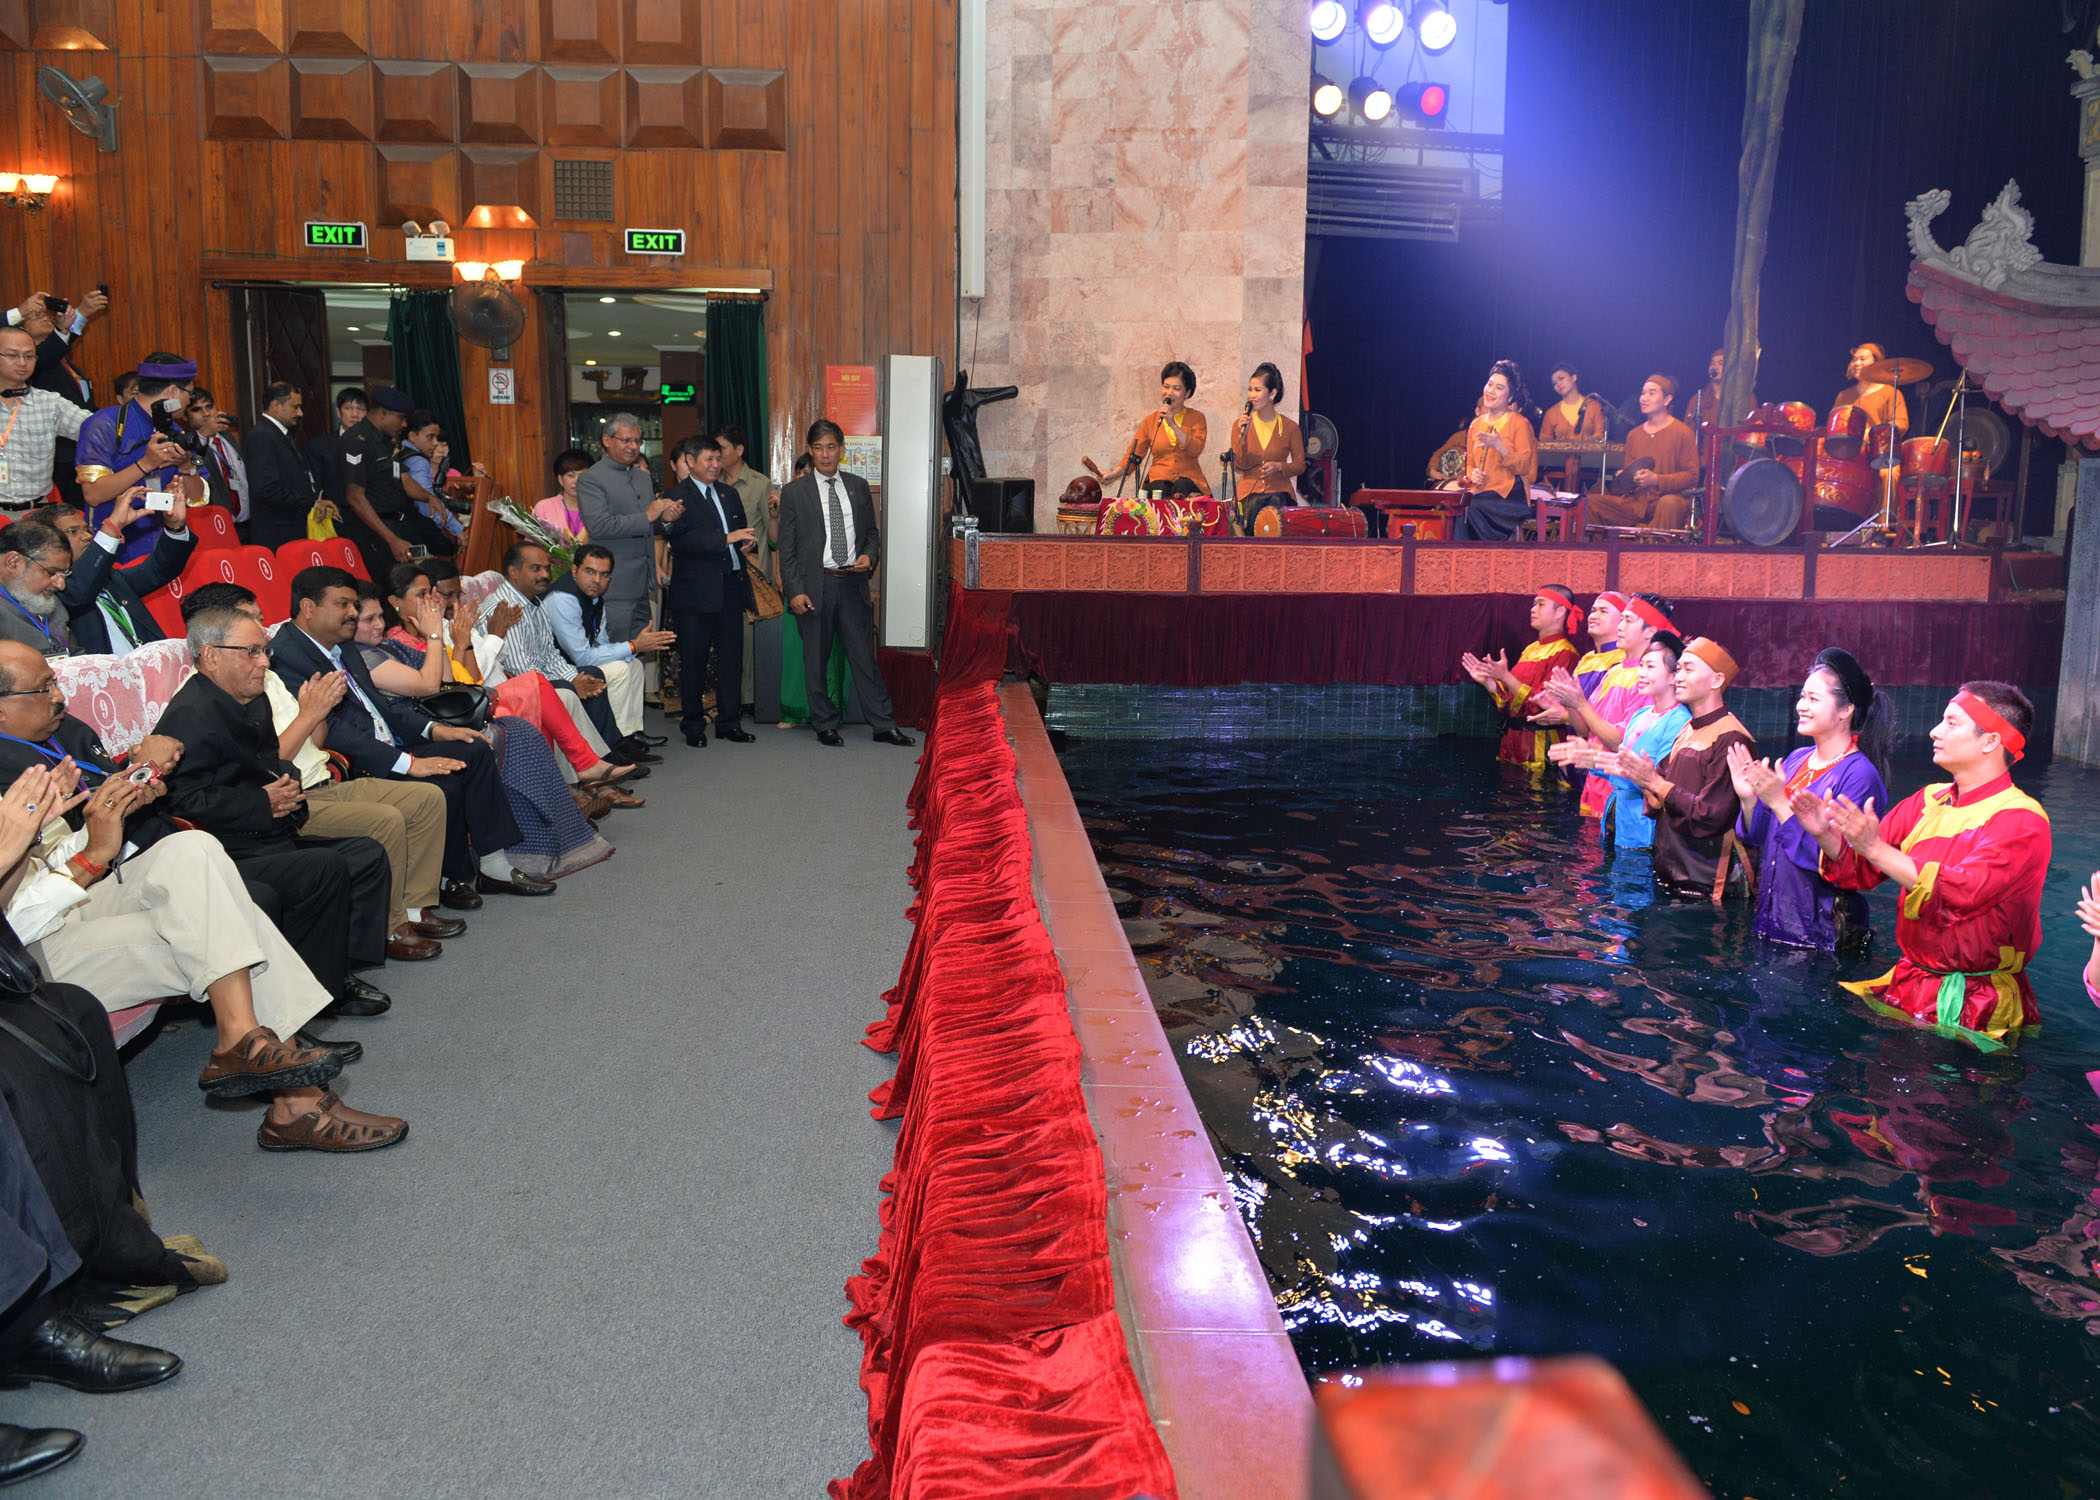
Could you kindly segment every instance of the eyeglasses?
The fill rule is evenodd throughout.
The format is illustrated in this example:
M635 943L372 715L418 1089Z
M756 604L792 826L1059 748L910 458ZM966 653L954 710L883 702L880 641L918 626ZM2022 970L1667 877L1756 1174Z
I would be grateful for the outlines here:
M18 690L0 691L0 698L20 696L34 696L57 697L62 696L60 688L55 678L41 686Z
M244 654L254 660L269 660L270 648L267 644L241 645L230 645L206 643L205 649L220 649Z

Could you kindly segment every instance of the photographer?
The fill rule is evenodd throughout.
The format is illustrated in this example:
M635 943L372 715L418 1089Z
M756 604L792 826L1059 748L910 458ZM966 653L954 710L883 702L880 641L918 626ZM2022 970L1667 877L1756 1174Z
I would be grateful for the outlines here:
M169 506L151 500L152 494L171 494L179 483L190 504L204 500L204 484L197 476L199 440L176 420L185 411L197 373L195 362L167 352L153 352L139 365L137 384L130 401L98 411L82 424L76 450L77 471L92 525L100 526L130 487L144 482L150 494L141 518L127 525L118 563L133 562L151 552Z
M52 392L31 387L30 376L36 357L34 334L26 328L0 328L0 515L14 517L45 503L53 478L57 443L76 437L86 416L79 408Z

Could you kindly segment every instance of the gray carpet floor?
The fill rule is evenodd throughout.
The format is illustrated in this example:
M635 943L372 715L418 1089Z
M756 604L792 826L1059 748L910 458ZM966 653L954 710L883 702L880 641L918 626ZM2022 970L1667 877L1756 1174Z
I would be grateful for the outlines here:
M194 1025L163 1033L128 1066L141 1120L143 1184L161 1233L195 1232L230 1265L232 1279L138 1318L117 1335L176 1350L187 1368L163 1387L96 1398L45 1386L0 1395L0 1419L85 1430L84 1455L21 1493L42 1497L204 1496L815 1497L867 1455L858 1339L841 1324L844 1282L876 1242L877 1183L889 1164L893 1130L869 1118L865 1096L889 1071L858 1039L896 975L908 937L906 796L918 752L873 744L855 727L841 751L766 725L754 745L665 746L643 810L616 812L605 825L619 852L542 899L492 897L442 959L369 974L396 999L389 1016L331 1023L368 1050L343 1076L349 1103L411 1119L407 1141L370 1156L270 1155L253 1144L260 1106L207 1106L195 1085L209 1036Z

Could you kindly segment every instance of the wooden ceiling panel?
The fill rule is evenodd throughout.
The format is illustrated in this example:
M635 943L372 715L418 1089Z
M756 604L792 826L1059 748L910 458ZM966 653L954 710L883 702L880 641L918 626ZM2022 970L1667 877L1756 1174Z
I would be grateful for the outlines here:
M429 62L383 61L374 63L374 133L377 140L390 143L452 143L457 137L456 113L461 88L455 70L450 64Z
M618 63L622 35L621 0L539 0L540 58L551 63Z
M201 0L197 8L201 26L200 51L206 54L259 56L277 54L284 50L285 28L283 0Z
M362 58L368 54L369 36L366 0L284 0L288 51L297 56L316 56Z
M627 86L626 145L631 148L701 148L705 143L705 110L702 69L694 68L631 68L626 71Z
M114 0L35 0L28 8L33 22L31 45L34 50L111 50L115 41Z
M534 228L544 217L541 186L542 164L537 151L496 148L469 148L462 151L461 199L468 205L466 226L476 228Z
M537 69L517 64L462 64L459 69L459 137L463 143L499 145L530 145L540 141L542 83Z
M202 59L205 77L206 133L210 139L284 140L290 137L290 64L283 58L209 57Z
M775 70L713 68L705 71L707 129L701 143L713 149L785 151L787 147L786 73Z
M433 220L442 220L457 226L463 219L459 189L459 153L446 147L382 145L379 149L378 222L395 226L410 219L426 225Z
M295 57L290 60L292 135L297 139L371 140L373 125L373 88L371 63L355 60Z
M543 139L547 145L570 146L616 147L622 145L622 123L626 91L621 73L617 69L550 66L542 69Z
M625 0L621 7L622 14L624 57L629 64L646 66L697 65L703 61L704 0Z

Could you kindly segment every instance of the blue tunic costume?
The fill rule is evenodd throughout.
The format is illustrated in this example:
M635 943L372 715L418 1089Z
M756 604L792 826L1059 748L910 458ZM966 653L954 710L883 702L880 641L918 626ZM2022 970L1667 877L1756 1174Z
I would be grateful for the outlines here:
M1691 717L1688 709L1680 702L1659 714L1652 704L1643 708L1629 721L1622 740L1622 749L1634 751L1659 764L1668 754ZM1608 777L1613 792L1608 812L1615 847L1645 849L1653 846L1654 820L1647 810L1641 790L1624 777Z
M1737 819L1737 837L1759 852L1759 879L1754 930L1759 937L1788 946L1836 951L1842 946L1864 945L1870 936L1866 899L1859 891L1840 890L1820 875L1821 848L1791 815L1782 821L1760 800L1747 805ZM1887 812L1889 797L1881 776L1867 756L1853 749L1803 783L1804 788L1826 798L1846 797L1862 808L1872 798L1877 814ZM1780 773L1793 785L1814 751L1806 745L1786 757Z

